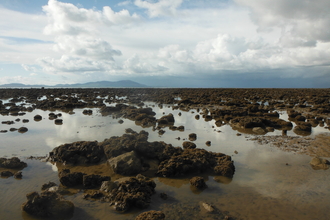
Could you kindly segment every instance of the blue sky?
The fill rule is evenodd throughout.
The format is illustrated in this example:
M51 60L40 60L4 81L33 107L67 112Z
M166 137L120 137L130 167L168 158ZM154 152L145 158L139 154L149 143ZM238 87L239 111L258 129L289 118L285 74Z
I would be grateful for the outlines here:
M129 79L152 86L183 87L313 87L329 87L330 83L330 1L326 0L303 1L295 0L203 0L130 0L126 1L88 0L61 1L57 0L0 0L0 84L15 83L55 85L61 83L80 83L105 80L113 81Z

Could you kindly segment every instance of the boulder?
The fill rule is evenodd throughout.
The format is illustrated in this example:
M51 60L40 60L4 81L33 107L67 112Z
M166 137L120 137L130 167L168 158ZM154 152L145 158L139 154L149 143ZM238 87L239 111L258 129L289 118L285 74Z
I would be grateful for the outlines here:
M191 141L195 141L197 139L197 135L195 133L191 133L190 135L189 133L189 140Z
M38 192L33 192L26 195L28 201L22 204L22 210L26 212L31 215L38 217L50 217L60 219L65 216L65 217L73 215L74 209L74 205L73 203L62 198L62 196L55 192L45 191L40 194L36 193Z
M315 157L311 159L310 163L311 167L315 170L324 169L322 170L327 170L329 168L330 162L328 160L317 157Z
M141 172L143 167L140 159L135 152L136 151L133 151L126 153L110 159L109 158L108 163L115 173L123 175L132 175L137 174Z

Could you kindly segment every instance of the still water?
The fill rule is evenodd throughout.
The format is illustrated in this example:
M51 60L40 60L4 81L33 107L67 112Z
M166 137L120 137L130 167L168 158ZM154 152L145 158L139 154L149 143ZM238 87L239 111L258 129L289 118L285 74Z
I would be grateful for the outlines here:
M189 179L153 178L156 183L156 193L152 198L152 203L147 210L134 210L126 214L119 214L114 212L107 203L95 202L82 199L83 191L75 190L73 194L65 197L75 204L75 213L71 219L134 219L141 211L156 210L171 211L167 219L185 219L189 214L189 208L199 207L200 202L206 202L211 204L221 211L227 211L228 215L240 219L327 219L330 205L330 179L329 170L313 170L309 164L311 157L282 151L270 146L259 145L247 139L254 135L248 134L237 135L238 131L233 130L228 124L217 128L214 120L206 122L201 116L200 120L195 120L196 110L185 111L175 110L169 105L159 106L152 103L146 103L147 106L152 107L157 119L166 114L172 113L175 118L175 126L185 125L185 130L181 132L164 128L165 132L162 136L151 128L143 128L128 119L123 119L124 123L120 124L117 119L110 116L102 116L97 108L93 109L93 115L83 115L83 109L75 109L71 112L48 111L36 110L29 112L22 116L0 116L1 121L15 121L13 125L0 124L0 130L9 130L5 133L1 133L0 157L7 157L18 156L29 165L23 171L23 177L20 181L12 178L0 178L0 219L35 219L21 211L21 204L26 201L26 194L33 191L40 191L42 185L51 181L59 184L56 166L37 160L27 160L28 156L46 156L53 148L62 144L78 141L101 141L112 136L121 136L128 127L136 131L144 130L149 132L149 142L156 141L163 141L174 146L182 146L182 142L188 139L189 133L197 133L196 146L210 151L224 153L232 156L236 169L233 179L216 176L210 176L204 175L208 188L201 192L196 192L190 188ZM62 113L63 125L56 125L47 115L52 112L56 114ZM10 132L9 128L18 128L23 126L28 128L27 133ZM330 131L320 126L313 129L312 135ZM169 196L169 200L162 200L158 195L163 191ZM32 118L38 114L42 116L42 121L36 121ZM280 135L282 131L275 131L266 135ZM196 214L193 219L205 219L202 215ZM292 131L288 131L288 136L297 136ZM287 120L285 113L281 113L281 118ZM206 146L205 141L211 141L211 146ZM22 119L28 119L29 123L23 123ZM217 219L216 215L208 218Z

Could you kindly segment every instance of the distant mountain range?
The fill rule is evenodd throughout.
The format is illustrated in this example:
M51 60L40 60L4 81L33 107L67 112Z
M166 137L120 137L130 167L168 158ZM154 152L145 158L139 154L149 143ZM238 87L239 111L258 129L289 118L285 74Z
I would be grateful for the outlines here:
M52 88L133 88L148 87L148 86L129 80L123 80L121 81L114 81L116 82L108 81L101 81L84 83L72 84L58 84L53 86L45 85L27 85L19 83L15 83L7 84L0 85L1 88L28 88L30 87L35 88L39 87Z

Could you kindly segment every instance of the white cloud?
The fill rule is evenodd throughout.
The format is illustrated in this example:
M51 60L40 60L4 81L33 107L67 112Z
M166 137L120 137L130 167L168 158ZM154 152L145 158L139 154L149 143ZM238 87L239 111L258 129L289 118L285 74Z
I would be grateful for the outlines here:
M286 38L295 39L299 42L291 42L291 46L311 46L314 41L330 42L330 31L328 27L330 26L330 1L326 0L305 1L297 0L279 0L275 1L271 0L234 0L234 1L251 9L251 19L259 26L259 30L262 31L269 30L276 27L281 29L284 35L290 35ZM288 43L286 40L284 43Z
M161 16L175 15L178 7L182 4L183 0L158 0L160 1L154 3L149 1L143 0L135 0L135 5L141 8L144 8L148 10L148 13L151 18Z

